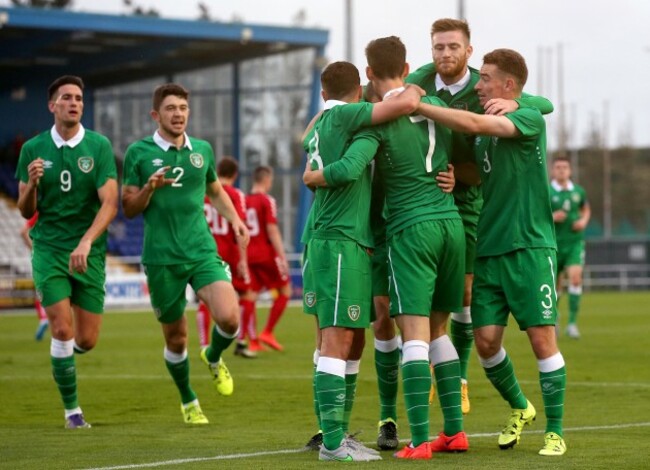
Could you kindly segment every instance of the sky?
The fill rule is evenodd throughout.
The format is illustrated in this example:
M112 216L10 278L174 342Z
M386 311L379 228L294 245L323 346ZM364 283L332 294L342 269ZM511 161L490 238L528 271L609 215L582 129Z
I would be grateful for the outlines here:
M529 78L525 90L533 94L543 94L555 104L556 112L548 120L548 140L550 149L555 147L560 110L564 108L571 146L584 146L590 128L607 129L606 142L615 148L623 143L646 147L650 146L650 37L646 29L650 21L650 0L464 0L464 10L471 29L474 52L469 64L480 69L483 54L496 48L505 47L517 50L527 59ZM353 61L364 75L365 62L364 47L371 39L392 35L399 36L407 47L407 57L412 69L431 61L430 26L437 18L457 17L459 0L353 0ZM227 21L237 18L247 23L291 26L300 9L307 15L303 26L330 30L330 42L325 54L330 61L345 60L345 33L344 26L345 0L203 0L214 20ZM199 16L198 0L132 0L135 4L147 9L155 7L164 18L195 19ZM119 14L128 13L121 0L75 0L72 10L98 13ZM563 49L563 86L559 86L558 50ZM8 6L10 1L0 0L0 6ZM564 97L563 101L557 92L561 87Z

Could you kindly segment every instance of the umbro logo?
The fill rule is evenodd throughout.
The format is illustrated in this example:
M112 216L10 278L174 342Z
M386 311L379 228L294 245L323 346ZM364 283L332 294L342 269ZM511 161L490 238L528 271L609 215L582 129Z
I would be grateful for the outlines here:
M163 163L163 160L159 158L157 158L153 160L152 163L154 167L162 167Z
M43 168L46 169L51 169L53 166L53 162L51 161L45 160L43 163Z
M544 319L550 319L552 316L552 311L547 309L548 310L544 310L542 313Z

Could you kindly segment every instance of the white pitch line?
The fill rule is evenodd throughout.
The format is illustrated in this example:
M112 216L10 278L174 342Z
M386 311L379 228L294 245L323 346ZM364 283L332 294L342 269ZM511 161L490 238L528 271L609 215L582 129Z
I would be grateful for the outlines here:
M178 459L140 464L133 464L104 467L94 467L84 470L121 470L141 468L149 468L197 462L238 459L257 457L301 453L304 449L285 449L274 451L263 451L251 453L228 454L211 457ZM642 422L638 423L633 423L613 425L572 427L563 429L565 432L606 430L619 429L625 429L639 427L650 427L650 422ZM467 436L471 438L496 437L499 433L474 433ZM524 434L541 434L545 431L539 430L533 431L525 431ZM408 439L402 439L405 443ZM437 436L430 436L431 439Z

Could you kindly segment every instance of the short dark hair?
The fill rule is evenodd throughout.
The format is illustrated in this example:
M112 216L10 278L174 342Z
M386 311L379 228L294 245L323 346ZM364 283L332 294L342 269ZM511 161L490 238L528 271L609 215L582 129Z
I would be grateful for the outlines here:
M557 162L565 162L571 166L571 162L569 158L565 155L559 155L555 157L554 156L553 163L554 164Z
M365 52L368 64L375 76L380 79L389 79L401 77L406 63L406 49L399 37L393 36L379 38L371 41L366 47Z
M84 86L83 80L80 77L72 75L65 75L56 79L49 85L48 90L48 101L52 101L54 97L58 91L60 87L70 84L78 86L83 92Z
M343 61L330 63L323 71L321 75L321 85L323 89L328 95L329 99L342 99L357 90L360 85L360 78L358 69L351 63Z
M174 83L168 83L159 86L154 90L153 97L153 109L158 111L160 107L163 100L168 96L176 96L184 99L189 101L189 91L182 86L178 84Z
M504 73L511 75L515 80L519 90L523 89L528 77L528 71L525 60L522 55L515 51L514 50L502 48L488 53L483 57L484 64L491 64L495 65Z
M228 156L224 156L220 161L217 166L217 175L221 177L228 178L233 178L237 174L238 170L238 162L233 158Z
M273 175L273 169L269 166L263 165L255 168L253 172L253 181L256 183L260 183L264 178L269 177Z
M444 18L435 21L432 25L431 30L431 36L437 33L455 31L459 31L463 33L466 37L467 41L469 42L471 38L471 34L469 26L467 21L450 18Z

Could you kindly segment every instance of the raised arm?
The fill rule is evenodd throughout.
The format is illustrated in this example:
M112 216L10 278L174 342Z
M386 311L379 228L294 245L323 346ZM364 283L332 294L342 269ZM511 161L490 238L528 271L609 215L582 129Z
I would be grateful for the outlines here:
M503 116L481 115L467 111L452 109L421 102L418 107L418 113L427 118L440 123L455 131L463 132L475 135L486 135L509 138L518 136L519 132L514 124L507 118Z
M37 187L44 172L43 165L43 159L37 158L28 164L27 168L29 180L25 183L21 181L19 184L19 196L17 204L22 216L27 219L31 218L37 210Z
M407 115L415 112L422 96L426 93L421 88L416 85L408 85L404 91L388 99L374 104L372 111L372 119L371 121L373 125L389 121L403 115Z
M125 217L132 218L143 212L147 208L153 194L156 189L173 183L175 179L165 178L165 173L172 167L166 166L161 168L152 174L145 185L141 188L130 185L123 186L122 191L122 205Z

